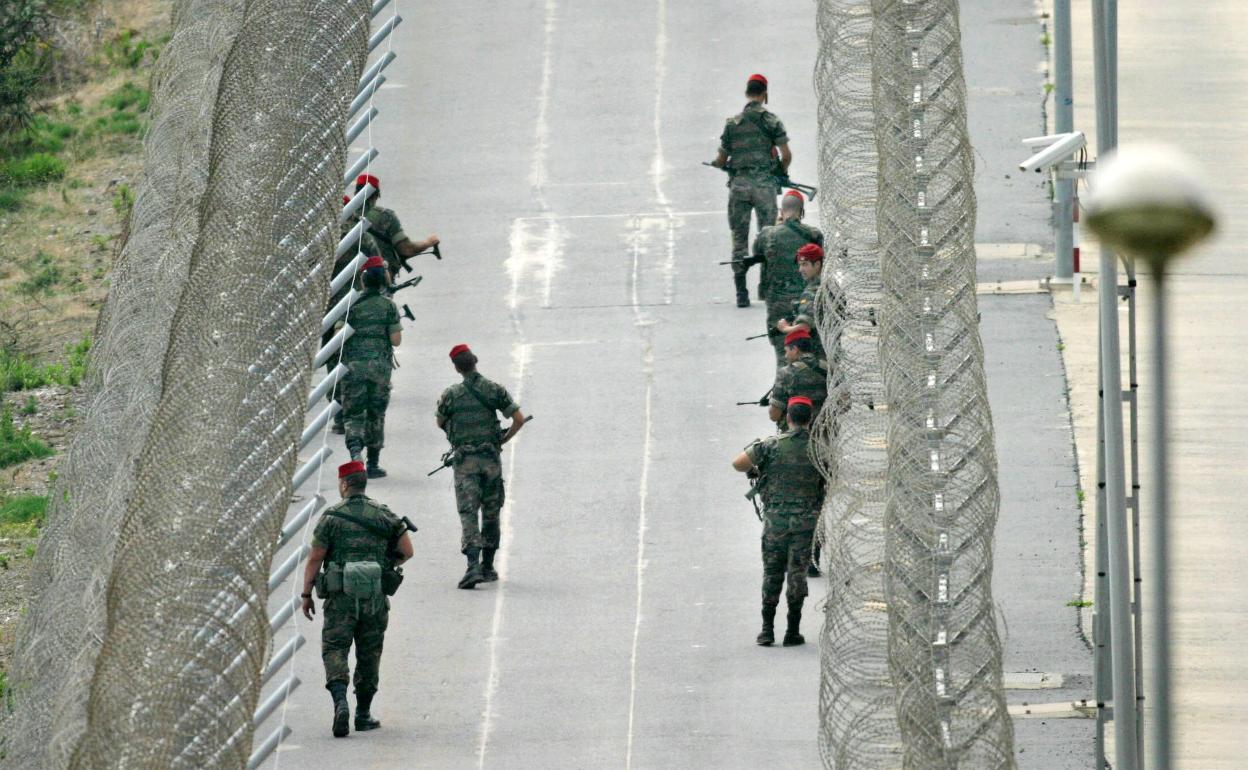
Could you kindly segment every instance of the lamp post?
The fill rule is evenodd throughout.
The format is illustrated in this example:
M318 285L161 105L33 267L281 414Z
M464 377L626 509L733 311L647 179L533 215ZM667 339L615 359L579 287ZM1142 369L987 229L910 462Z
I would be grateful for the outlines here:
M1167 432L1167 373L1165 276L1168 262L1207 236L1214 228L1214 219L1193 162L1171 147L1158 144L1128 145L1110 155L1095 176L1095 187L1087 205L1086 225L1101 241L1149 267L1155 281L1152 314L1154 408L1153 413L1154 450L1152 467L1156 502L1151 553L1151 596L1153 644L1148 658L1152 672L1152 720L1148 735L1153 770L1171 770L1170 647L1168 589L1169 550Z

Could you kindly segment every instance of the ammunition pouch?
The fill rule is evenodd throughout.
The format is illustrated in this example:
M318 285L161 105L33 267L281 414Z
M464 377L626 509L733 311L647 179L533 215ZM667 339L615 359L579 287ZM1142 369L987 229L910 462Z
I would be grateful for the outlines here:
M330 595L343 593L343 570L341 564L330 562L325 564L325 569L316 575L314 585L318 598L323 599L329 598Z
M387 596L393 596L401 585L404 579L402 568L392 564L382 571L381 576L381 584L383 592Z
M347 562L342 568L342 592L350 598L362 601L369 601L378 599L383 593L383 571L381 565L373 561Z

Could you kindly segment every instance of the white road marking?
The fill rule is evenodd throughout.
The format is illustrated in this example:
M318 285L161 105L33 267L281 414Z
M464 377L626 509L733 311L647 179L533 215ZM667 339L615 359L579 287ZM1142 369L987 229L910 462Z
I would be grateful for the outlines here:
M668 42L666 23L666 0L658 0L656 8L656 30L655 47L653 128L654 132L654 149L651 173L656 201L668 218L666 232L666 248L661 270L664 288L664 304L670 304L674 293L675 253L675 221L672 216L671 206L663 187L663 183L666 176L664 151L662 139L662 103L667 72L666 53Z
M554 216L535 218L520 218L513 220L509 241L509 258L504 262L511 279L511 289L509 295L509 308L514 311L519 305L521 283L527 272L534 272L542 283L542 307L550 307L554 274L562 263L563 239L563 229ZM535 235L525 223L537 220L545 225L544 231Z
M507 526L514 503L514 488L515 466L521 434L517 434L509 443L511 447L505 478L513 484L513 493L507 497L500 515L500 544L496 556L496 569L499 574L496 590L489 642L489 673L486 686L484 712L478 749L478 767L483 769L493 722L493 700L498 688L500 676L498 661L498 648L501 631L507 574L508 552L513 539L512 528ZM514 346L512 379L515 384L514 397L517 403L522 403L526 370L531 359L531 345L522 343Z
M712 215L725 216L725 212L721 210L678 211L666 211L639 213L631 212L571 215L558 215L554 214L528 217L520 217L515 220L520 222L558 220L603 219L643 217L644 218L682 217L707 216Z

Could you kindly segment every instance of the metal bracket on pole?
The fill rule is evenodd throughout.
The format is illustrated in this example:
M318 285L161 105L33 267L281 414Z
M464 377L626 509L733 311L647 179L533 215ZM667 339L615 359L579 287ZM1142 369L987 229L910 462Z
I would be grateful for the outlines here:
M318 353L314 361L314 368L318 368L326 363L332 355L338 351L346 340L355 332L348 322L335 335Z
M368 48L370 55L402 21L402 16L395 14L377 30L373 34L370 38Z
M353 184L358 176L379 154L376 148L370 147L348 168L343 177L343 185ZM348 132L347 141L351 142L358 134L372 117L377 114L376 108L372 108L369 112L357 120L358 131L353 125L352 131Z
M279 536L278 547L282 547L292 539L303 527L310 518L314 514L325 504L326 500L320 495L315 495L291 520L284 525Z
M358 190L344 206L338 217L338 224L344 224L363 206L365 202L376 190L371 184L366 183L363 187Z
M348 370L344 364L339 363L321 381L309 395L306 407L309 410L333 388L341 378Z
M359 91L348 109L348 119L352 118L361 108L371 100L376 91L386 82L386 78L384 74L379 74L373 81Z

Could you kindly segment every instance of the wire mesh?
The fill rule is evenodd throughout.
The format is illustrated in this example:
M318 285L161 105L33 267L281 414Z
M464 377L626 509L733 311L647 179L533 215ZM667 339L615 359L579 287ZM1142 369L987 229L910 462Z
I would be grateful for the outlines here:
M312 363L338 230L336 220L346 146L343 126L367 53L369 6L364 0L257 0L233 3L181 2L174 11L175 31L154 90L155 121L146 142L147 183L137 202L129 241L115 273L91 376L92 413L73 449L44 542L35 604L21 632L17 709L6 727L8 758L23 767L243 767L248 760L255 707L271 629L266 614L269 566L288 501ZM57 701L74 704L74 713L51 715ZM104 519L93 515L105 501L115 506ZM55 730L46 752L38 743Z
M0 729L5 738L6 761L23 768L64 768L85 725L87 691L105 625L105 590L112 568L116 534L134 486L134 465L146 441L161 391L163 367L172 321L189 269L191 251L199 228L199 207L205 187L211 118L223 63L242 21L243 1L187 0L174 4L171 40L163 50L152 81L152 123L144 139L145 173L129 222L128 235L111 275L111 290L96 327L83 426L74 441L51 496L48 519L37 550L31 584L32 601L20 627L8 682L14 708Z
M826 768L890 768L899 765L900 743L887 653L888 619L883 566L887 415L880 371L877 311L882 297L876 219L878 157L876 147L872 79L871 36L874 23L870 0L821 0L817 13L819 51L814 80L818 101L819 161L822 224L830 243L816 308L816 323L833 364L829 367L829 404L848 403L848 410L822 409L813 431L815 457L828 482L820 528L828 587L820 648L821 668L819 749Z
M874 65L875 132L880 168L876 218L883 289L880 317L880 360L889 412L885 577L888 599L888 650L904 751L902 768L1013 768L1012 731L1001 687L1001 648L991 594L993 536L999 505L993 432L978 327L974 238L976 206L972 184L974 167L968 134L957 0L873 0L872 60Z

